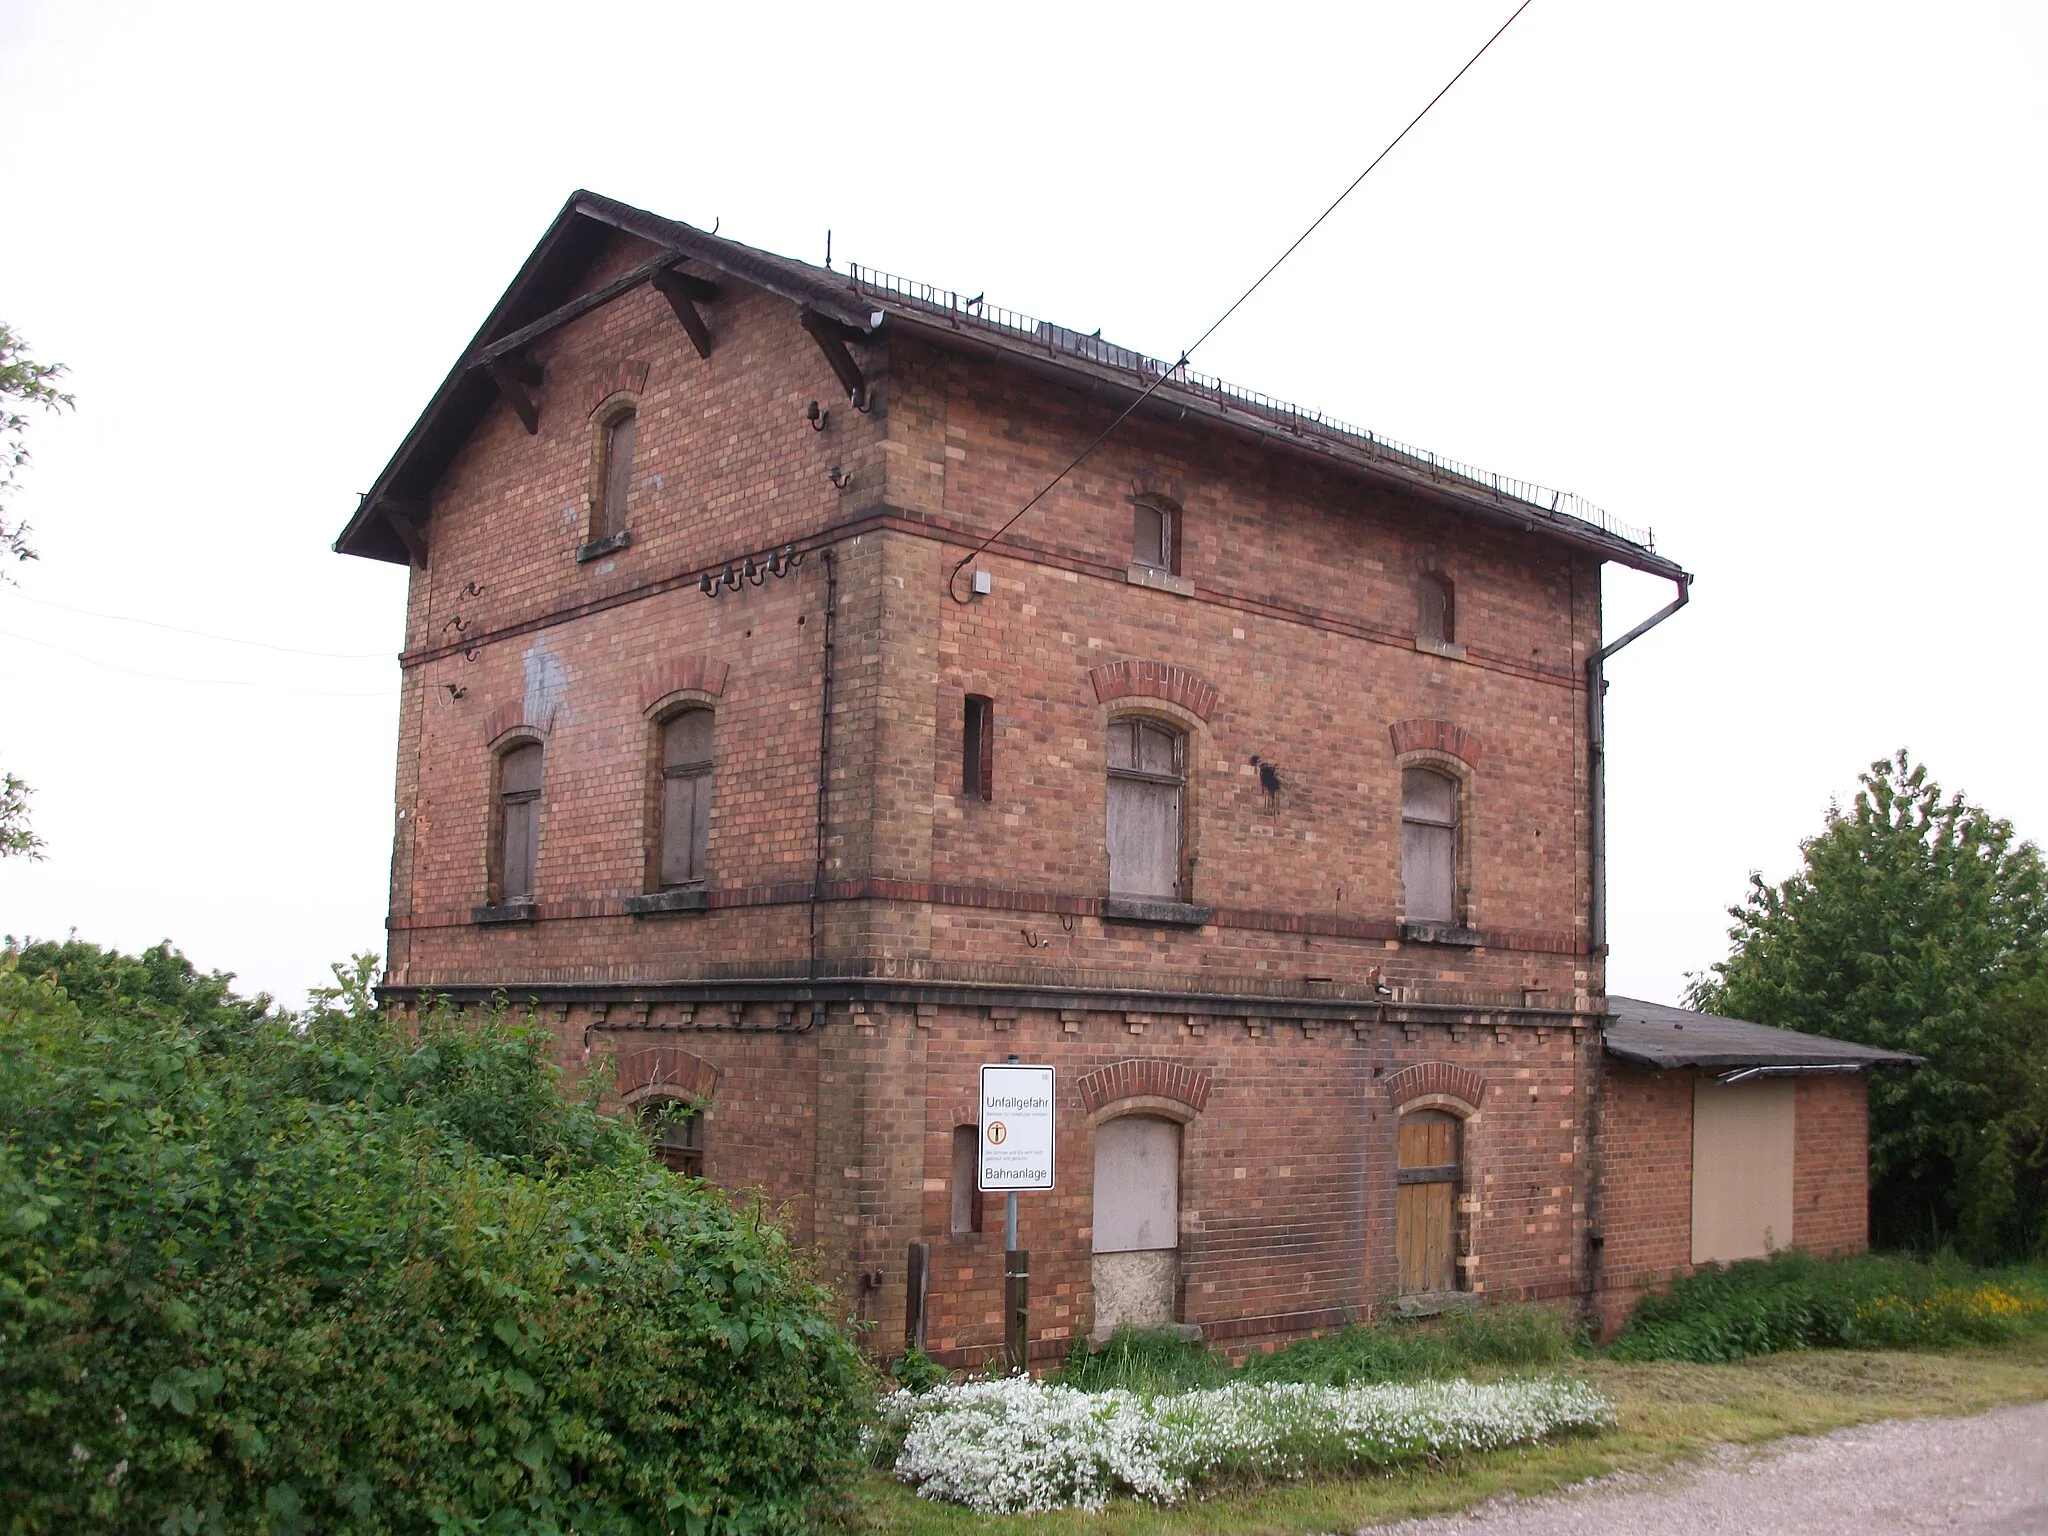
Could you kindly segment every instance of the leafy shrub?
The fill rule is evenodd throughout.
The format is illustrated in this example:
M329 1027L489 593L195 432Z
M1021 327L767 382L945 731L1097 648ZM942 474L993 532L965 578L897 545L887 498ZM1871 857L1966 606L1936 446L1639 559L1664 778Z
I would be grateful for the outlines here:
M9 1531L754 1532L803 1526L821 1495L854 1470L867 1381L834 1305L761 1213L659 1169L632 1128L560 1093L542 1030L495 1017L468 1025L436 1013L410 1036L373 1006L367 961L299 1019L233 996L225 976L201 977L166 945L134 959L74 943L0 955L0 1464L7 1467Z
M1547 1308L1488 1304L1457 1310L1437 1320L1392 1319L1369 1325L1354 1325L1328 1337L1301 1340L1270 1353L1250 1356L1242 1370L1246 1380L1304 1382L1334 1386L1452 1376L1475 1368L1543 1367L1557 1363L1572 1354L1572 1339L1560 1314Z
M1235 1382L1216 1388L1146 1397L1119 1389L1091 1393L1017 1377L885 1398L882 1412L903 1434L895 1471L927 1498L944 1499L987 1513L1068 1507L1097 1509L1119 1492L1160 1503L1178 1503L1203 1481L1294 1476L1498 1448L1613 1422L1610 1405L1585 1383L1543 1379L1480 1386L1466 1381L1345 1387Z
M1788 1253L1704 1270L1639 1303L1609 1351L1615 1358L1725 1362L1759 1354L1818 1347L1875 1348L1938 1348L1993 1343L2048 1326L2048 1288L2038 1270L1985 1271L1952 1259L1925 1260L1872 1254L1832 1263Z

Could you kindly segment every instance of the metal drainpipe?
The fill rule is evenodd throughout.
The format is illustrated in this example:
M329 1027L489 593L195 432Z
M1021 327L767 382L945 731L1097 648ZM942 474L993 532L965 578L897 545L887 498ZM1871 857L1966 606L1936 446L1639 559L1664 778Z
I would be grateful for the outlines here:
M808 912L809 974L815 980L819 966L818 906L823 894L827 867L828 799L832 728L836 600L836 561L834 551L828 547L820 551L826 578L826 591L822 624L822 672L818 778L816 800L815 866Z

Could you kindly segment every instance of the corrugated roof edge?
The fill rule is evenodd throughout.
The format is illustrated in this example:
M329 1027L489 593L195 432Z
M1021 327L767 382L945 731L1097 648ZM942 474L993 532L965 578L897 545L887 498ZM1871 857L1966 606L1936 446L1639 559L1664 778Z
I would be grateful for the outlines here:
M1717 1070L1782 1067L1835 1067L1859 1069L1887 1065L1919 1065L1925 1061L1920 1056L1618 996L1607 997L1609 1020L1603 1030L1606 1053L1624 1060L1661 1069L1692 1067Z
M590 227L623 231L863 331L886 330L892 320L936 342L965 340L914 303L836 272L720 237L585 189L572 194L374 483L332 547L341 552L404 564L409 554L381 515L382 505L423 504L431 486L490 405L496 390L473 365L478 352L565 302L595 249ZM1236 409L1169 381L1153 397L1164 408L1196 412L1206 421L1316 458L1505 525L1572 545L1607 560L1675 580L1684 569L1652 549L1595 524L1530 502L1463 474L1410 464L1402 452L1378 459L1338 435L1317 432L1314 417L1276 418L1256 410ZM974 337L1005 362L1138 393L1124 371L1090 358L1080 349L1026 345L998 331L980 330Z

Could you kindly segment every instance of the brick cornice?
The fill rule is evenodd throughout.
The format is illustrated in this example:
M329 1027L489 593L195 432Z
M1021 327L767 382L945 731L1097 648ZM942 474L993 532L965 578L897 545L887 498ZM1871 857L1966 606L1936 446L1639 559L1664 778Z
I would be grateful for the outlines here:
M691 690L717 697L721 696L729 673L729 663L699 655L672 657L648 668L642 678L642 712L652 709L663 699L679 691Z
M1475 769L1479 766L1483 745L1476 734L1450 721L1433 719L1410 719L1394 723L1389 730L1395 752L1399 754L1421 751L1436 751L1454 757Z
M619 1092L623 1095L633 1095L656 1089L668 1089L683 1097L702 1100L711 1096L721 1075L720 1069L696 1054L673 1046L658 1046L629 1053L619 1057L617 1071Z
M1120 660L1091 669L1090 676L1098 702L1106 704L1125 698L1149 697L1175 704L1207 722L1216 705L1219 693L1214 685L1184 666L1155 660Z
M1453 1097L1476 1109L1482 1108L1485 1089L1484 1079L1476 1071L1458 1064L1441 1061L1416 1063L1391 1074L1383 1080L1382 1088L1390 1105L1397 1109L1421 1097L1439 1094Z
M1085 1108L1092 1113L1115 1101L1137 1097L1166 1098L1186 1105L1197 1113L1206 1106L1213 1079L1209 1070L1153 1058L1133 1058L1113 1063L1085 1074L1076 1080L1076 1090Z

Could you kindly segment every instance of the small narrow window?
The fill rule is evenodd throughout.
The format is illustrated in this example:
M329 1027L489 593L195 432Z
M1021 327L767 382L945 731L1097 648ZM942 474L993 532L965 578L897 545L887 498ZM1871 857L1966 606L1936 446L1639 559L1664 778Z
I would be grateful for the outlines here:
M1177 573L1177 513L1169 504L1141 500L1134 505L1134 535L1133 564L1168 573Z
M701 1110L686 1107L676 1100L657 1100L641 1110L641 1124L651 1140L657 1159L676 1174L702 1178L704 1170L704 1119Z
M974 1125L957 1126L952 1137L951 1160L949 1232L956 1237L983 1231L983 1198L978 1186L978 1127Z
M1422 576L1419 588L1419 616L1417 632L1419 638L1447 645L1456 643L1455 587L1449 578L1438 572L1429 572Z
M706 879L709 821L714 773L714 715L710 709L691 709L670 718L661 728L659 881L664 888L696 884Z
M1411 922L1455 922L1455 878L1457 859L1458 783L1448 775L1429 769L1417 768L1403 771L1403 870L1406 919Z
M538 840L543 750L538 743L524 743L503 753L499 759L500 845L498 852L499 900L506 903L532 900Z
M968 695L965 701L963 732L963 797L970 800L993 801L994 717L992 700L986 696Z
M1111 894L1180 899L1182 860L1182 798L1185 781L1183 735L1154 721L1136 716L1112 720L1109 727L1107 836Z
M611 537L627 528L627 510L637 433L637 414L630 411L611 421L605 429L604 452L603 503L594 537Z

